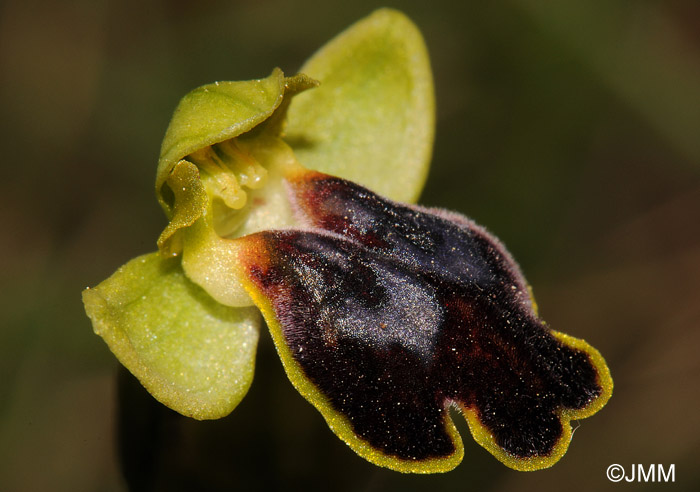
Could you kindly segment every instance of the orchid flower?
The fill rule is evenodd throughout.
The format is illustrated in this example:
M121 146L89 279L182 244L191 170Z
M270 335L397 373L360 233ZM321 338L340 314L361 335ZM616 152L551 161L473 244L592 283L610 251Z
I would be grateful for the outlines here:
M383 8L349 28L316 53L295 76L287 77L277 68L267 78L241 82L219 82L196 89L182 99L164 136L156 178L156 195L170 222L157 240L158 251L133 259L102 283L83 292L84 306L97 334L155 398L184 415L198 419L218 419L231 413L248 391L253 378L257 342L264 318L291 384L322 414L331 430L367 461L401 472L428 473L449 471L463 459L463 445L449 412L452 407L463 414L476 441L512 469L533 470L552 466L565 453L572 436L570 420L588 417L603 407L612 394L612 378L601 354L584 341L552 330L540 319L531 290L514 259L494 236L461 214L413 205L425 181L434 133L434 90L426 48L417 28L400 12Z

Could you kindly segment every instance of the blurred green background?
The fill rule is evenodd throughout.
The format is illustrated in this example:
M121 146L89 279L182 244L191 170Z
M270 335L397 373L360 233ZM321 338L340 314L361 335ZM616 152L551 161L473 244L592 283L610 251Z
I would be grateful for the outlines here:
M408 1L404 2L242 1L75 1L7 0L0 4L0 135L3 151L0 205L0 491L123 491L129 486L171 491L194 490L620 490L604 476L609 464L676 464L676 482L663 490L700 489L700 27L700 4L695 1ZM438 105L438 126L432 171L421 203L462 211L490 229L507 244L533 285L544 318L556 329L586 339L605 355L616 383L613 399L598 415L582 421L567 455L551 469L528 474L508 470L472 441L462 420L457 418L466 446L464 463L451 473L435 476L406 476L375 467L359 458L331 433L318 413L298 395L286 379L266 331L262 337L255 380L249 394L229 418L198 423L163 409L123 372L84 314L79 291L104 279L130 258L155 249L155 240L166 223L152 190L160 141L178 99L194 87L217 80L241 80L266 76L275 65L292 74L312 52L348 25L383 4L403 9L422 29L433 61Z

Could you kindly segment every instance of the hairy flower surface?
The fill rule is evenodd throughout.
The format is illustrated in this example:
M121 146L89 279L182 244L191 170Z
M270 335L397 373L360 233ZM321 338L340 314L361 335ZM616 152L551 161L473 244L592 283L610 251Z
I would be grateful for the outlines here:
M417 199L424 182L432 146L434 119L432 80L426 49L417 28L399 12L383 9L360 21L326 45L292 78L275 69L267 79L209 84L187 94L177 108L164 138L156 178L156 195L170 221L157 241L159 251L134 259L96 287L82 292L87 314L114 354L157 399L180 413L202 420L227 416L244 397L252 381L262 312L291 383L319 410L332 430L361 456L378 465L405 472L429 473L451 470L462 460L463 445L448 411L453 406L463 413L476 440L506 465L523 471L550 467L565 453L572 435L570 420L590 416L602 407L612 394L612 379L602 356L586 342L549 329L539 317L530 289L515 261L495 237L460 214L400 203Z

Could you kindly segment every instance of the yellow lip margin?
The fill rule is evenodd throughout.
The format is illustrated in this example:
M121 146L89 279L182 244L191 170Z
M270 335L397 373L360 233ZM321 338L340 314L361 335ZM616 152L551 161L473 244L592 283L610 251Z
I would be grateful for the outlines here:
M496 444L493 434L481 422L475 409L463 405L458 402L445 401L445 428L455 447L455 452L445 457L422 460L405 460L383 453L355 434L347 416L335 410L327 398L306 376L301 366L297 363L285 342L281 326L270 301L247 276L242 256L254 255L259 265L267 264L264 241L259 235L255 234L233 240L239 244L237 264L242 285L261 312L267 324L286 373L296 390L320 412L333 432L360 456L373 464L404 473L419 473L423 474L447 472L453 469L462 461L464 454L463 442L449 413L449 407L454 404L462 411L474 440L508 467L520 471L535 471L553 466L566 452L573 436L570 421L586 418L593 415L605 405L612 395L613 381L606 363L599 351L583 340L552 330L551 334L564 345L585 353L595 368L601 393L581 409L559 409L559 418L562 425L562 434L549 455L526 458L519 458L505 451Z
M255 234L234 240L238 242L247 242L246 254L239 250L239 272L243 286L263 315L286 373L296 390L321 413L331 430L354 451L360 456L373 464L399 472L427 474L451 471L462 461L464 454L463 441L449 414L449 403L445 403L445 428L455 447L454 453L445 457L422 460L405 460L384 453L359 437L353 430L348 417L334 409L327 398L306 376L301 366L297 363L285 342L280 324L274 312L271 301L259 291L245 272L244 261L240 261L241 257L252 252L262 263L266 263L261 249L260 239Z
M572 429L569 421L581 419L591 416L601 409L611 397L613 389L613 383L610 372L604 359L596 349L583 340L550 329L551 334L559 341L571 348L586 353L596 370L598 384L601 389L601 393L584 407L579 409L560 409L558 413L563 431L557 443L550 454L545 456L536 456L523 459L510 454L497 445L493 435L480 421L476 410L460 405L459 406L467 420L471 433L476 442L487 450L506 466L519 471L535 471L553 466L565 454L572 439Z

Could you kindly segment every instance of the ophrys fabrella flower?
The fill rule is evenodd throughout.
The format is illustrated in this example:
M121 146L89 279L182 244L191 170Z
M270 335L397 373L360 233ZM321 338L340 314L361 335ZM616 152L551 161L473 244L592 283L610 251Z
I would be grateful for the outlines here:
M331 429L356 452L373 463L404 472L438 472L453 469L462 460L463 446L448 411L451 406L462 411L476 440L506 465L523 471L549 467L563 455L571 438L570 420L590 416L603 406L612 393L612 379L601 355L586 342L549 329L539 317L530 290L516 263L497 239L465 217L455 213L399 203L417 198L426 174L434 124L432 86L428 60L420 34L402 14L383 9L350 28L316 54L295 77L285 77L277 68L267 79L212 84L193 91L181 101L164 139L156 182L157 197L171 221L158 240L159 251L133 260L100 285L84 292L84 303L95 328L122 362L157 399L181 413L199 419L224 417L234 409L251 384L261 311L291 382L323 415Z

